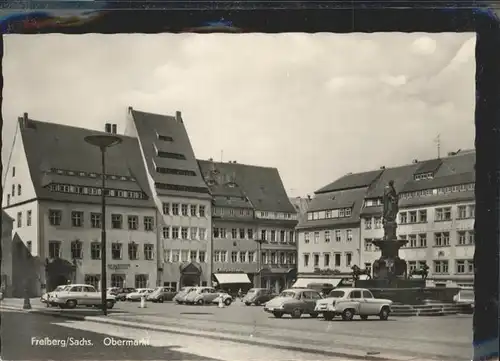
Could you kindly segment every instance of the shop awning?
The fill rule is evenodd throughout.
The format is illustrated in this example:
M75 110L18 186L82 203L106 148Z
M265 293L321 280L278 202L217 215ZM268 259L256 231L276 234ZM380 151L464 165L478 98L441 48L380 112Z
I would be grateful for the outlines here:
M214 275L217 280L219 284L246 284L251 283L251 282L246 273L216 273Z
M293 284L292 288L305 288L310 284L325 284L330 285L334 287L338 286L342 280L342 278L310 278L300 278Z

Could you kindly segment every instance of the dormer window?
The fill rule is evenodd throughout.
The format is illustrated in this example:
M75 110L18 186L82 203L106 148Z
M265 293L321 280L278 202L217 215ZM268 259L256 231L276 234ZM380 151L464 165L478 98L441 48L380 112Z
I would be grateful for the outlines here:
M72 171L68 171L68 175L72 176L76 174Z
M57 170L57 172L56 170L57 174L61 174L65 173L61 170Z
M96 178L97 176L97 174L95 173L91 173L88 175L92 178Z
M79 174L78 172L79 176L86 176L86 173L84 172L79 172Z
M433 173L431 172L426 172L428 173L424 173L416 174L414 175L414 179L415 181L428 179L432 179L433 177Z
M164 141L169 142L173 142L173 138L171 136L163 135L158 134L158 139Z

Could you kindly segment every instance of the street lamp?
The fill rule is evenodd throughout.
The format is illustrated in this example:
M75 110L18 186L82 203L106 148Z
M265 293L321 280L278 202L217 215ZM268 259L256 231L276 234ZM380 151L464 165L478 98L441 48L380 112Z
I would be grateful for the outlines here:
M103 313L106 317L107 313L107 307L106 300L107 302L106 265L106 228L105 221L106 219L105 214L106 210L105 193L105 176L106 172L105 163L105 157L106 149L121 143L122 139L113 135L92 135L84 138L85 142L100 148L101 154L102 183L101 200L102 211L101 222L101 298Z
M262 259L262 251L261 249L262 243L266 242L262 239L257 239L254 241L258 243L258 253L257 257L258 265L258 276L257 280L258 280L256 288L261 288L261 277Z

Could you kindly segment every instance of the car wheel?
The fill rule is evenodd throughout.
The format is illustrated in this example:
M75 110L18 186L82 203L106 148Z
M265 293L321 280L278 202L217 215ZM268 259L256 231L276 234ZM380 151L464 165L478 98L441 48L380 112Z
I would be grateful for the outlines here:
M296 319L301 317L302 313L302 311L298 308L294 308L296 309L293 309L291 313L291 317Z
M114 301L110 300L108 300L107 299L106 304L107 309L112 309L114 306Z
M245 302L246 307L247 306L250 306L252 304L248 302Z
M360 315L361 320L368 320L368 316L366 315Z
M198 306L199 305L203 305L204 304L204 300L202 299L201 299L197 301Z
M159 303L163 303L164 301L163 297L159 297L159 299L157 300Z
M274 317L277 318L281 318L283 315L283 313L277 312L273 312Z
M379 315L380 320L384 320L384 321L388 319L389 315L390 312L388 307L383 307L380 312Z
M254 302L255 306L260 306L261 304L262 303L258 300L257 300Z
M69 300L67 301L66 302L66 308L73 309L75 308L77 304L76 300Z
M225 300L224 303L226 306L230 306L232 302L233 301L229 298Z
M314 312L312 313L310 313L310 317L313 318L317 318L318 317L318 313Z
M342 319L345 321L351 321L353 319L354 315L354 313L352 309L345 309L342 314Z
M333 320L334 316L334 313L329 312L325 312L324 311L323 316L326 321L330 321Z

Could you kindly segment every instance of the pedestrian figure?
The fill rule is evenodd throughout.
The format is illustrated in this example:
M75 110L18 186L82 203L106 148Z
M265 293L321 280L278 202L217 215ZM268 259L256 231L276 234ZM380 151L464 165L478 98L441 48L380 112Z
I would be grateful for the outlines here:
M238 291L238 296L241 301L242 298L242 291L241 287Z

